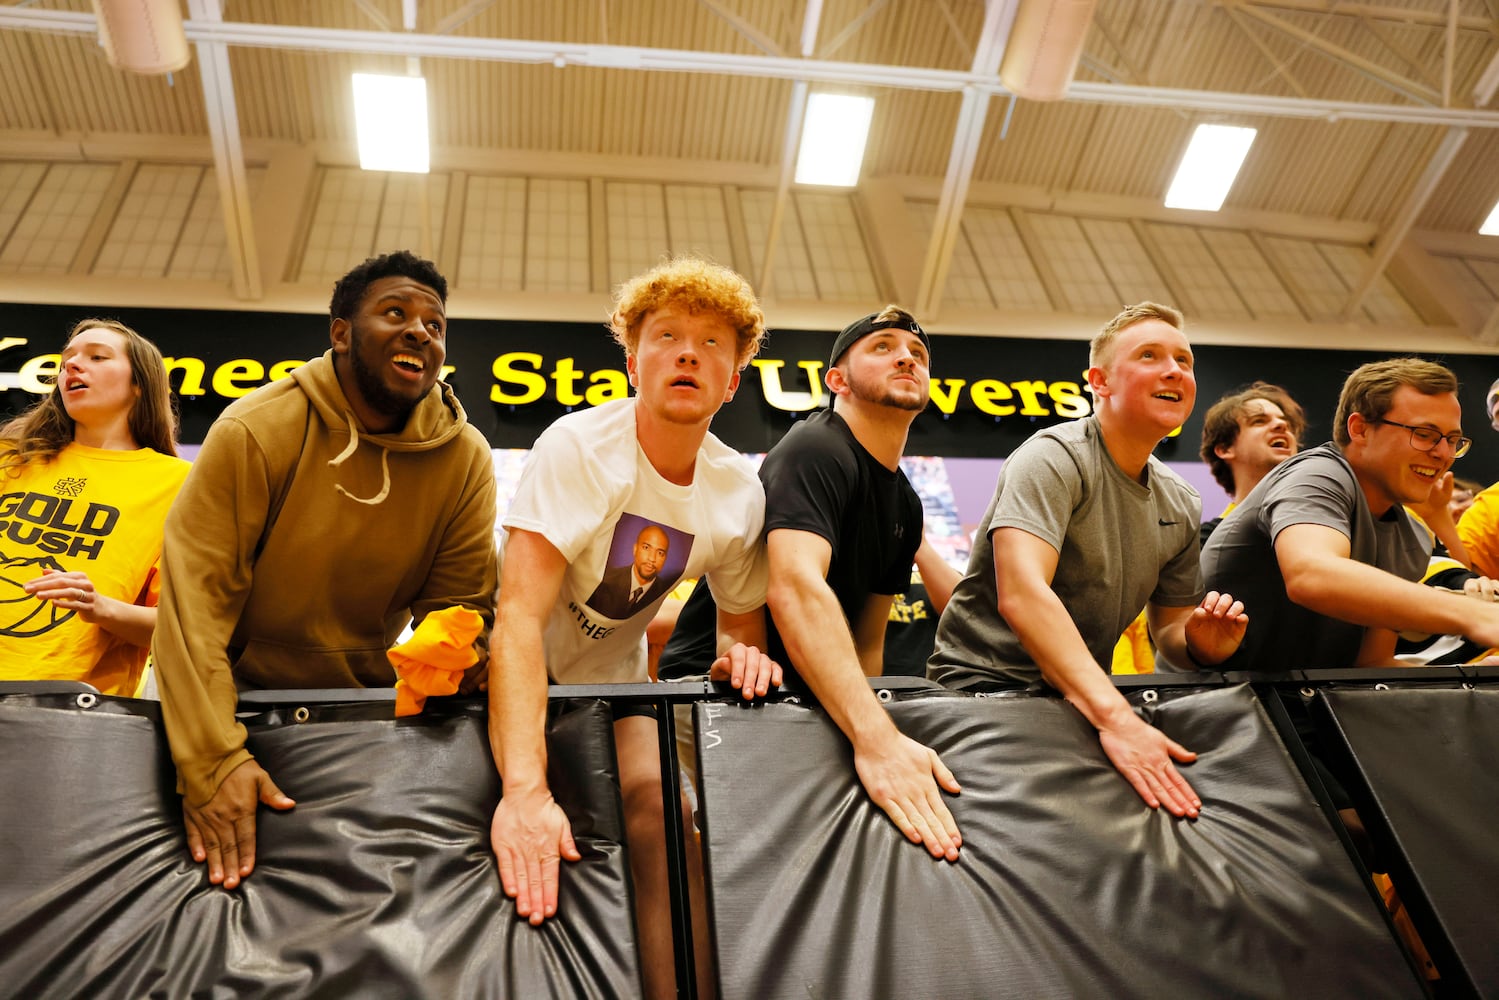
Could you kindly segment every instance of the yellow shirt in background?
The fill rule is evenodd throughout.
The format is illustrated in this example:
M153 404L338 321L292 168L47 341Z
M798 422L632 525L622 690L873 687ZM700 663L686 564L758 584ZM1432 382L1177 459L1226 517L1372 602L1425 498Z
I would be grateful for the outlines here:
M129 696L136 694L149 650L129 644L83 619L75 612L27 594L21 586L49 569L87 573L97 593L133 604L156 606L159 588L158 565L166 515L190 467L189 462L148 449L124 451L91 448L72 443L50 462L28 464L15 479L0 473L0 680L70 680L88 682L106 694Z

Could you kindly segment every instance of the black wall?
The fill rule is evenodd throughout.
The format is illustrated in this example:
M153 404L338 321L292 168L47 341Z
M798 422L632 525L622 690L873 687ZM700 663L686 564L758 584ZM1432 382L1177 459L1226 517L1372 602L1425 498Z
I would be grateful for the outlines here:
M949 414L934 404L916 420L907 453L965 457L1003 457L1038 428L1087 412L1088 397L1071 395L1082 384L1088 348L1084 342L945 335L937 338L933 351L935 389L952 401ZM623 371L623 356L601 324L459 319L450 325L448 363L456 368L450 379L474 422L497 448L528 448L542 429L573 407L559 401L554 369L566 358L575 377L561 379L579 397L608 378L601 371ZM75 320L95 314L120 319L155 341L167 357L203 359L205 393L180 397L184 442L198 442L227 401L212 390L213 371L235 359L254 359L268 368L279 360L312 358L328 348L326 317L306 314L25 305L6 307L0 337L24 338L29 342L0 351L0 373L17 371L30 357L58 351L65 333ZM1223 393L1257 378L1282 384L1307 408L1310 427L1307 444L1328 439L1339 387L1347 373L1364 362L1390 355L1385 352L1203 346L1197 347L1198 405L1181 435L1161 444L1161 458L1195 462L1203 412ZM1429 356L1450 365L1460 377L1466 430L1478 444L1456 467L1457 474L1486 483L1499 479L1499 445L1483 414L1487 388L1499 374L1499 356L1446 354ZM747 368L738 395L715 419L714 432L730 445L744 451L766 451L800 415L771 405L760 369ZM807 393L809 377L798 362L825 362L833 332L773 331L759 358L780 361L780 389ZM526 394L525 374L546 386L539 400L520 404L491 401L494 390L513 397ZM36 398L19 389L1 392L0 408L12 414ZM976 404L973 389L982 379L999 383L980 387L991 407L1014 407L1014 412L997 417ZM495 376L496 359L511 354L508 370L522 375ZM1028 414L1021 385L1034 382Z

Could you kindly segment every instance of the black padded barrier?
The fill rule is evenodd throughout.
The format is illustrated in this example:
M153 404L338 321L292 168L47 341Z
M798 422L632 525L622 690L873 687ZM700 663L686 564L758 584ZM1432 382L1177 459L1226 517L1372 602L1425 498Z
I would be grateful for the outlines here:
M1499 682L1434 685L1391 684L1326 687L1317 694L1339 749L1360 779L1349 788L1366 827L1392 869L1391 874L1441 976L1446 994L1499 998L1499 851L1496 847L1496 823L1499 819Z
M259 705L248 721L251 750L298 806L288 813L260 810L257 870L236 892L213 887L187 854L170 758L155 703L71 693L0 695L0 793L6 805L0 844L0 994L18 997L277 997L440 998L631 997L641 993L609 709L596 701L559 713L548 726L551 788L571 820L583 861L566 867L559 916L537 931L519 922L500 888L488 831L499 788L485 736L483 705L460 701L432 701L424 715L395 721L390 703Z
M924 998L1419 997L1425 993L1368 885L1292 763L1250 688L1134 688L1127 695L1162 730L1201 755L1185 772L1204 802L1200 820L1179 820L1145 806L1104 757L1093 729L1074 709L1054 697L913 696L888 706L901 730L938 750L965 788L948 801L966 841L958 864L936 861L905 839L859 788L848 745L820 710L796 704L696 706L701 810L721 993L725 999L920 997Z

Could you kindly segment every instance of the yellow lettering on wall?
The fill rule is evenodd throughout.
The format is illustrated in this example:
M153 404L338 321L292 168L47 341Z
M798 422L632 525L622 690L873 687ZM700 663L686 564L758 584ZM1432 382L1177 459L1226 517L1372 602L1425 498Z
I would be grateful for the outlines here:
M247 395L256 388L265 376L264 365L253 359L235 359L222 364L215 370L212 381L212 387L215 393L226 398L238 398Z
M1014 397L1010 387L1004 383L993 379L981 379L974 383L970 391L974 404L981 412L994 416L1007 416L1016 413L1015 406L996 402Z
M1020 415L1031 416L1045 416L1050 414L1049 410L1040 404L1039 397L1047 392L1047 382L1036 380L1010 382L1014 390L1021 394L1022 402Z
M18 372L20 389L36 394L45 394L51 392L60 368L60 354L38 355L27 360Z
M967 384L965 379L948 378L946 379L933 379L930 383L930 393L931 401L940 412L950 415L954 413L961 390Z
M170 358L163 358L169 379L174 371L183 371L183 376L177 390L180 396L202 396L205 392L204 386L205 364L202 359L189 357L185 358Z
M629 392L628 382L625 373L614 369L596 371L590 377L590 386L586 392L585 398L588 405L595 406L613 400L627 397Z
M1056 415L1069 418L1079 418L1087 416L1091 410L1090 400L1082 395L1081 386L1073 382L1053 382L1048 387L1048 393L1054 404Z
M269 381L274 382L288 377L293 370L305 364L303 360L292 359L278 362L271 367L268 373Z
M524 405L540 399L545 392L546 380L538 371L542 363L542 356L531 352L512 352L498 356L493 363L492 372L497 384L490 389L491 402L513 405ZM503 386L518 386L522 391L514 393L506 392ZM517 365L529 366L532 370L527 371Z
M796 364L806 372L811 388L811 392L798 392L783 390L779 371L786 362L775 359L756 359L751 362L759 373L763 397L770 405L783 411L800 412L817 408L823 396L823 387L820 373L824 362L803 360Z
M566 406L575 406L584 402L584 396L578 393L574 388L582 373L575 367L574 358L560 358L552 371L552 378L555 386L556 400Z

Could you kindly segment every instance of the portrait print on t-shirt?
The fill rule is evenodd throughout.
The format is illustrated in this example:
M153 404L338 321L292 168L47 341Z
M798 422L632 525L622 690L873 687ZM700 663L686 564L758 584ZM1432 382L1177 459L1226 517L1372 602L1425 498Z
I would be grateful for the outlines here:
M602 579L585 603L598 613L614 620L626 620L652 605L675 586L687 564L693 540L692 535L635 514L622 514L616 525Z

